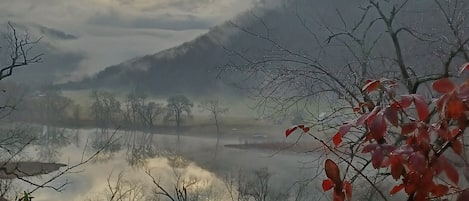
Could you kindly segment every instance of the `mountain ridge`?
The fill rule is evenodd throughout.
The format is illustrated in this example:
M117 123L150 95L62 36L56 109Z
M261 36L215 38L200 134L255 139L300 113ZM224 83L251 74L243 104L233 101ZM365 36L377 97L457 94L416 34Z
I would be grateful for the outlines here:
M340 28L334 27L343 25L342 19L353 25L360 17L362 13L361 3L366 1L351 1L341 0L323 1L291 0L274 9L259 11L248 11L233 20L212 28L206 33L199 36L193 40L157 53L143 56L108 67L94 76L78 82L63 84L66 89L115 88L142 91L157 95L180 94L206 95L236 90L232 83L257 85L263 78L253 68L260 65L270 65L280 67L297 67L313 72L315 69L309 69L310 65L318 62L332 73L336 74L338 79L350 79L350 74L342 69L350 62L355 62L353 53L343 45L341 40L327 41L333 30L341 32ZM421 55L404 55L409 65L415 66L416 72L432 73L424 66L428 63L437 62L426 54L429 50L427 44L407 43L412 40L411 36L401 36L402 50L411 53L421 52ZM388 55L392 57L389 52L392 43L388 38L384 38L377 43L370 60L370 69L369 78L376 76L382 76L382 72L394 70L392 65L382 66L380 60L374 61L373 59ZM408 19L418 19L433 13L406 12L398 19L411 25L414 24L425 30L444 22L423 21L424 23L403 20ZM380 37L384 25L380 24L372 27L378 31L370 33L366 42L370 44L375 37ZM424 0L415 0L409 8L409 12L414 8L429 9ZM221 80L219 76L222 70L226 70ZM356 51L361 51L356 47L350 47ZM292 49L294 53L289 53Z

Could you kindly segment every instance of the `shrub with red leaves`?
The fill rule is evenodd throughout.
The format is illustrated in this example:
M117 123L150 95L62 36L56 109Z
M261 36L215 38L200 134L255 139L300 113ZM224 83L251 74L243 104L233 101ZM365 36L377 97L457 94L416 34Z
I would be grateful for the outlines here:
M369 154L371 164L374 169L381 169L389 171L388 175L399 183L389 190L389 194L393 195L402 191L408 196L408 200L419 201L428 201L438 198L443 198L451 194L458 194L457 201L469 200L469 189L464 189L459 182L459 173L456 168L446 157L444 153L449 149L453 150L456 155L462 156L464 149L462 136L468 126L469 96L469 79L459 84L449 78L445 77L432 82L432 88L439 96L434 100L430 100L419 94L411 94L395 95L389 86L396 83L387 79L369 80L362 89L366 94L379 93L385 96L386 101L379 105L360 103L354 110L357 114L357 118L342 125L332 139L333 146L329 145L320 139L315 138L337 155L340 159L344 160L339 153L333 151L338 147L344 146L344 136L351 132L351 128L364 128L365 132L360 140L360 148L362 153ZM327 178L321 183L324 191L333 190L333 201L352 200L352 187L350 183L340 176L339 166L330 159L326 159L324 168ZM307 134L311 129L303 125L296 125L286 131L286 137L299 128ZM460 73L469 69L469 63L461 68ZM397 129L399 137L391 136L391 128L395 133ZM353 166L351 162L346 161L348 166Z

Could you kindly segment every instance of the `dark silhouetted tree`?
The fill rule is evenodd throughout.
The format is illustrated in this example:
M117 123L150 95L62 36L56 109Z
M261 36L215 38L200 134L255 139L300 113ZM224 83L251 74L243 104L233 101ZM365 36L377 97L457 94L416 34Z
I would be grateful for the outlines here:
M167 100L167 114L165 118L167 120L171 121L175 121L176 125L176 130L178 137L178 142L180 139L180 128L182 123L186 118L190 118L191 116L191 110L194 105L186 96L181 95L178 95L170 97Z

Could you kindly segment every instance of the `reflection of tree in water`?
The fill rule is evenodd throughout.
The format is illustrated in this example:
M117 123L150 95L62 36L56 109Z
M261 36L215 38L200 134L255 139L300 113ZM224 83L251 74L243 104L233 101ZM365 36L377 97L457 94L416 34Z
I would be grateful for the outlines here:
M38 154L39 160L43 161L52 162L57 161L61 153L60 149L70 144L71 143L71 139L74 134L71 130L65 128L61 128L50 126L43 126L42 131L37 133L33 142L38 148Z
M176 168L186 168L191 162L191 161L180 155L173 155L171 156L167 156L168 162L171 167Z
M0 197L5 197L7 194L8 193L14 189L14 186L12 185L13 181L12 179L3 179L1 180L0 181Z
M131 133L127 133L126 144L127 149L126 156L126 160L130 166L135 167L143 167L146 163L148 158L153 158L165 152L158 148L153 141L153 134L151 133L129 132Z
M93 198L87 198L86 201L143 201L145 197L145 187L141 181L134 179L124 177L124 170L115 177L111 171L107 179L107 188L103 192L103 194L98 195L94 195Z
M0 173L0 200L5 197L11 196L11 194L16 195L23 190L14 184L13 178L37 175L45 174L51 172L43 168L48 168L48 164L37 162L26 162L23 160L31 160L30 152L24 150L33 145L38 153L38 158L34 158L34 160L49 161L55 161L58 157L60 152L59 149L69 144L68 135L65 129L60 129L56 128L52 129L44 127L36 126L15 125L10 128L0 128L0 158L2 170Z
M223 200L227 200L228 197L222 184L217 181L216 177L204 175L205 171L195 166L192 166L190 161L180 156L174 156L170 157L165 157L168 159L167 163L172 172L161 172L161 170L166 168L153 168L157 171L151 171L151 169L147 169L146 173L151 179L153 184L152 189L152 193L148 194L147 200L158 201L168 200L175 201L182 201Z
M118 130L112 131L112 132L108 130L98 129L90 136L91 142L91 148L94 152L95 151L101 150L100 154L99 154L94 158L93 162L105 162L110 160L114 157L115 153L121 151L122 149L122 145L120 141L119 140L115 140L109 143L109 139L112 139L112 137L117 131Z
M82 143L81 145L80 138L80 130L78 129L72 129L71 132L71 143L73 143L77 148L81 147Z
M133 167L143 167L146 163L146 159L151 158L157 156L156 149L154 145L149 144L145 146L139 145L135 146L127 147L127 157L126 159L129 165Z
M6 161L10 160L15 157L23 157L18 154L31 142L33 138L28 130L28 129L17 127L19 128L7 129L0 129L0 161ZM8 179L0 179L0 198L4 197L10 192L17 190L12 184L14 180Z
M31 133L33 133L34 129L23 127L21 127L17 126L19 127L9 128L0 128L0 159L7 160L11 158L12 156L16 155L29 144L33 141L34 137Z
M37 145L39 157L39 160L46 161L56 161L60 155L60 149L70 144L72 132L66 128L56 126L59 125L64 125L67 120L68 110L73 102L71 99L63 95L59 89L51 85L47 85L42 87L34 94L29 97L26 101L25 108L23 108L23 112L32 120L40 124L42 126L36 126L37 131L35 131L33 145Z

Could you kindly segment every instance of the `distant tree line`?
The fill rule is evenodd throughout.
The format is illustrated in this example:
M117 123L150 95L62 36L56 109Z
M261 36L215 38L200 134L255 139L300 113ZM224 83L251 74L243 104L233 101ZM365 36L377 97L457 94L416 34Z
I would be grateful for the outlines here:
M193 101L183 95L177 95L168 97L166 101L158 102L149 98L147 94L133 91L127 94L125 98L118 97L115 93L101 90L94 90L89 93L88 97L88 101L77 101L63 94L61 90L52 86L47 86L36 89L32 89L18 84L8 83L3 83L3 88L8 88L5 93L9 95L1 101L5 103L15 103L10 110L17 110L7 117L11 120L47 125L67 127L94 127L106 129L118 127L131 130L150 130L161 128L175 127L175 131L180 132L184 123L188 120L192 118Z

